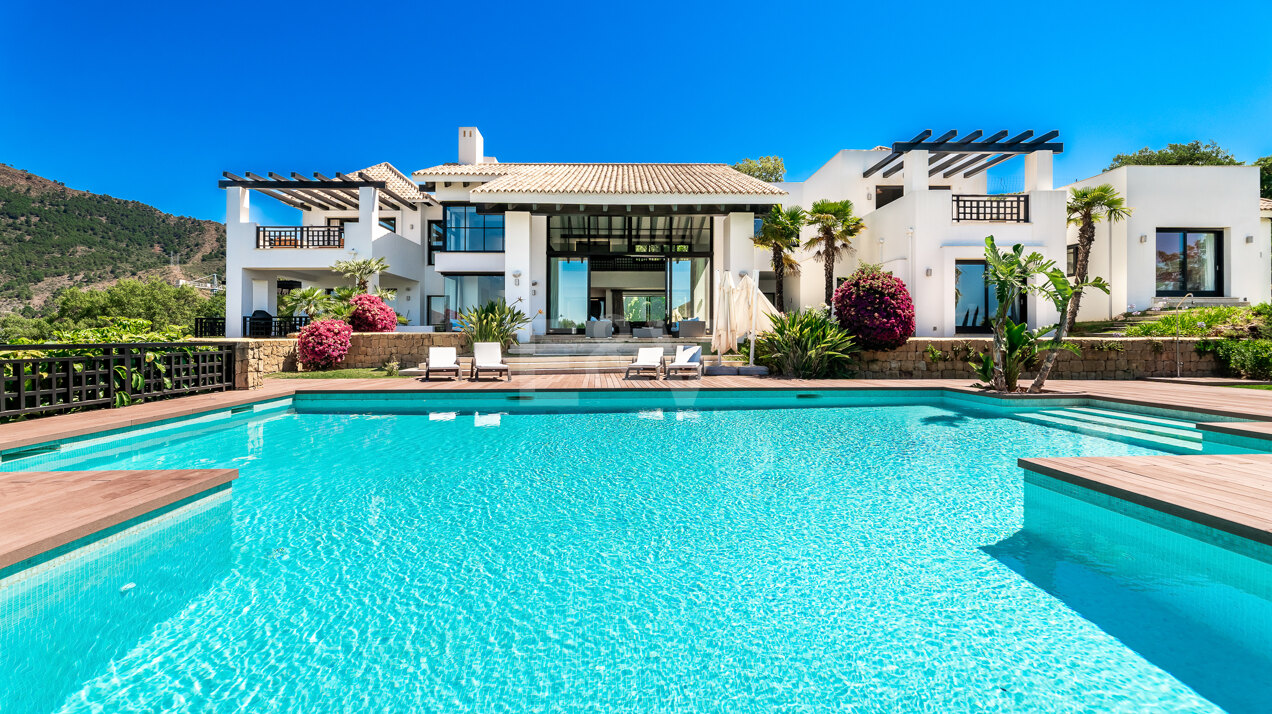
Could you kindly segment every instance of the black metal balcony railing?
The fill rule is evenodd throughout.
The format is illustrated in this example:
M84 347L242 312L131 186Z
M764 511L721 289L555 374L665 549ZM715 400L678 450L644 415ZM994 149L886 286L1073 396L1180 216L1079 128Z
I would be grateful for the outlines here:
M343 226L257 226L257 249L294 248L344 248Z
M226 318L217 318L199 317L194 320L194 336L197 338L224 337L226 333Z
M952 195L952 217L955 222L968 221L1029 223L1029 195Z
M287 316L261 317L243 316L243 337L284 337L291 333L297 332L302 328L309 324L310 320L309 316Z
M99 407L117 406L196 393L234 389L234 346L225 343L181 342L177 343L120 343L0 345L0 422L17 417Z

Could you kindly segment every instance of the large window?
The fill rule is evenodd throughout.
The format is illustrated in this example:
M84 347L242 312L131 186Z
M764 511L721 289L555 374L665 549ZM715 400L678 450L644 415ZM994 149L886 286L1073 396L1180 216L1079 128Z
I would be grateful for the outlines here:
M457 319L462 312L487 303L491 301L505 298L504 275L470 274L468 275L446 275L444 281L444 292L440 306L433 300L429 300L430 320L439 320L433 324L443 329L458 330ZM441 318L436 317L440 312Z
M504 250L504 214L479 214L474 206L447 206L445 210L446 251L487 252L500 252Z
M429 220L427 224L427 232L426 236L427 244L427 265L434 265L435 257L436 252L445 250L445 233L444 222L439 220Z
M984 260L956 260L955 273L955 333L991 333L990 321L997 308L996 296L992 288L985 282L986 264ZM1020 301L1009 313L1009 317L1016 323L1024 322L1026 318L1026 301L1022 294Z
M549 262L549 301L548 329L570 331L583 327L588 318L589 282L589 267L587 258L572 258L550 257Z
M360 220L356 217L329 217L325 220L328 226L338 226L343 227L348 223L355 223ZM391 232L396 232L396 217L382 217L379 220L379 225L387 230Z
M710 253L712 238L712 216L689 215L679 216L601 216L580 214L550 216L548 224L548 247L552 252L598 254L610 253L633 254Z
M1183 229L1158 229L1156 233L1156 294L1160 296L1180 296L1190 293L1197 296L1217 296L1222 294L1222 233L1218 231L1210 231Z

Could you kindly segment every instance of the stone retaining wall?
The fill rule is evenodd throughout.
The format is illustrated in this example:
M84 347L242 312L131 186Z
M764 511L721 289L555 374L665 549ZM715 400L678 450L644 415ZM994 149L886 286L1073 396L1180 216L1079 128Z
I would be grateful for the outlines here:
M1174 339L1139 338L1090 338L1073 340L1083 350L1080 356L1062 350L1051 373L1053 379L1129 379L1176 376L1176 352ZM894 378L918 379L927 378L964 378L973 376L967 361L970 356L989 350L991 340L986 338L965 339L955 338L912 338L905 346L893 351L871 351L861 353L856 377L877 379ZM1182 364L1181 375L1185 377L1218 376L1221 372L1213 354L1200 354L1195 350L1198 338L1182 338L1178 353ZM1031 380L1034 372L1027 372Z
M1058 379L1134 379L1157 376L1176 376L1175 341L1171 339L1139 338L1092 338L1073 341L1082 348L1081 356L1061 351L1051 376ZM862 353L855 377L866 379L972 378L967 358L989 349L990 339L978 338L971 339L951 338L913 339L895 351ZM429 346L451 346L466 354L472 352L467 337L459 333L354 333L350 351L338 368L376 368L395 358L403 368L413 367L424 360ZM239 339L230 341L236 344L235 389L259 389L266 374L298 370L295 339ZM1219 376L1221 371L1213 355L1196 353L1197 338L1185 338L1180 341L1181 374L1185 377ZM1032 379L1033 373L1027 371L1021 380Z
M338 367L343 368L371 368L380 367L395 358L403 368L414 367L424 361L430 346L456 347L462 355L471 352L468 337L461 333L353 333L350 350L345 359Z

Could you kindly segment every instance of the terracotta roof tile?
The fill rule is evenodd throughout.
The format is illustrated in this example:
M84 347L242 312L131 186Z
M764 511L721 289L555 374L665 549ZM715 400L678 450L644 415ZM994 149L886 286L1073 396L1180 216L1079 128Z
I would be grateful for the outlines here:
M1272 211L1272 199L1264 198L1260 198L1260 211Z
M491 176L496 178L472 190L474 194L508 193L585 194L659 194L784 196L785 192L767 183L740 172L725 164L648 164L626 163L548 164L509 163L505 164L445 164L414 172L415 177L476 176Z
M431 202L432 198L420 191L418 185L403 173L386 161L357 171L351 172L345 175L357 178L359 174L365 173L370 179L378 181L385 181L388 188L405 199L413 201Z

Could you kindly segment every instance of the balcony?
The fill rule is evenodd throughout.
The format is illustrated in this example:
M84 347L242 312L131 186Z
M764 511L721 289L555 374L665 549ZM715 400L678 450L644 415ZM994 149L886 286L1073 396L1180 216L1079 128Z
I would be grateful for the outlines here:
M257 226L256 247L260 249L290 249L323 248L339 249L344 248L344 226Z
M261 310L252 316L243 316L243 337L281 338L298 331L310 323L310 316L271 316Z
M1024 194L1013 194L1011 195L952 195L952 218L954 222L986 222L1009 223L1029 223L1029 196Z

